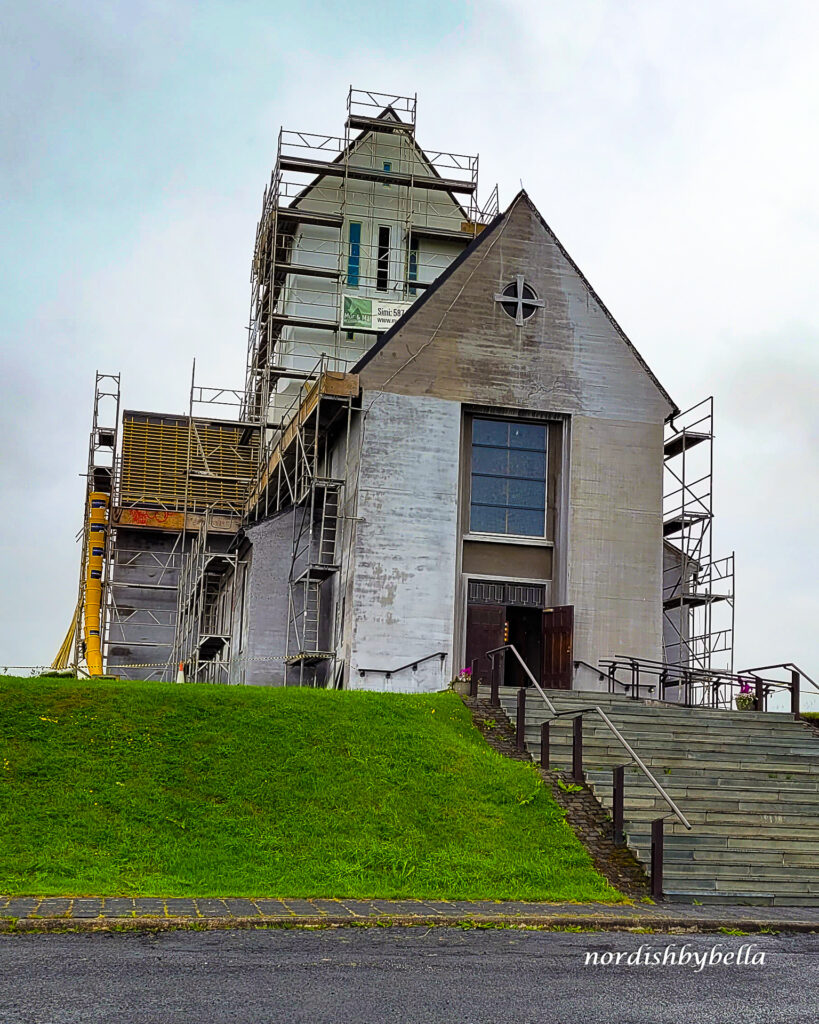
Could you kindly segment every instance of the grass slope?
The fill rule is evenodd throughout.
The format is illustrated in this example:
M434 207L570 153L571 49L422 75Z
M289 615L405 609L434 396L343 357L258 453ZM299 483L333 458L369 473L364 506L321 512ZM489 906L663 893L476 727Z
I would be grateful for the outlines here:
M503 758L486 745L459 699L451 692L424 696L286 689L9 678L0 678L0 892L41 894L469 898L617 901L620 897L599 875L532 767Z

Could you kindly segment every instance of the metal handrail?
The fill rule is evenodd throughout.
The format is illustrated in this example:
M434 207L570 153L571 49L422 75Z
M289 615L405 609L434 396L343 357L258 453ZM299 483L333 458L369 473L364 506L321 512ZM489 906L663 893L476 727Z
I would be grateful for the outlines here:
M535 678L514 645L508 644L485 653L488 657L505 650L511 650L515 655L529 678L544 701L554 717L574 717L585 713L596 712L607 727L626 751L632 760L643 773L680 822L687 830L691 830L692 826L677 805L657 780L633 748L623 736L598 704L586 709L558 712L554 705Z
M387 678L408 668L416 669L419 664L437 657L441 657L442 661L446 658L448 652L439 651L414 660L406 664L394 669L373 668L358 668L359 675L363 677L368 672L380 673L385 674Z
M683 687L686 691L685 704L689 707L690 687L700 687L711 703L707 705L703 702L690 706L707 706L717 709L731 700L730 691L752 680L758 685L760 694L766 696L775 690L794 692L794 682L764 677L756 674L771 669L786 669L805 679L819 690L819 685L793 663L784 663L735 672L720 668L704 668L681 665L670 665L665 662L616 653L613 657L600 660L609 679L609 688L611 693L615 683L627 688L631 687L638 698L640 687L659 685L661 699L669 687ZM616 673L621 668L631 672L632 680L627 682L617 678ZM640 675L656 678L657 683L640 683ZM729 695L726 702L719 694L722 687L729 688Z
M746 669L742 671L739 675L753 675L758 672L779 669L784 669L798 673L800 677L808 681L815 689L819 690L819 684L803 670L797 664L788 662ZM780 681L766 680L762 680L766 682L780 682L780 685L787 687L788 684Z
M487 652L485 656L491 656L503 650L511 650L515 655L531 681L554 716L559 718L560 714L547 696L522 658L513 644L507 644Z

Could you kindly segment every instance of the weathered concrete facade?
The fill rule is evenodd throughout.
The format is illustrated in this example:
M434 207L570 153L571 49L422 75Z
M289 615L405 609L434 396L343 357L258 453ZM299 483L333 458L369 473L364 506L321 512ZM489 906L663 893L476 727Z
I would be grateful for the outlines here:
M238 652L238 658L246 683L253 685L283 685L285 681L285 664L283 659L286 651L288 623L288 582L291 566L291 554L294 512L285 514L250 527L246 531L250 546L242 597L241 643Z
M461 422L459 405L438 399L368 391L363 396L363 413L366 417L357 487L358 496L350 611L349 686L401 690L435 690L446 684L446 671L452 667L452 639L454 626L458 507L458 453ZM443 667L437 657L387 678L387 672L439 652L447 654Z
M501 417L563 417L566 429L553 536L543 538L552 555L549 600L574 606L575 658L596 664L599 658L625 650L648 659L662 657L662 423L675 407L525 195L521 194L507 211L439 281L426 297L358 364L363 388L387 390L421 402L433 397L452 403L453 410L478 408ZM520 274L544 305L519 326L494 297ZM451 647L455 668L463 658L465 639L455 614ZM451 571L462 594L464 577L457 559ZM400 650L399 633L393 632L393 641ZM405 472L398 462L392 474Z

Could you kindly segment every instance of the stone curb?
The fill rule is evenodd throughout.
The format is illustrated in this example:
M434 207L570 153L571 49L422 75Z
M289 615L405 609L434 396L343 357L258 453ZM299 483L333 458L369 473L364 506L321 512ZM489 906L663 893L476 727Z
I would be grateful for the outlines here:
M307 929L349 927L428 927L527 928L558 931L579 930L586 932L630 930L658 932L713 933L721 930L754 933L768 932L819 933L819 922L794 921L771 919L729 919L717 917L693 919L689 917L626 915L597 916L585 915L506 915L501 913L490 915L428 916L416 915L390 915L353 918L315 915L232 917L138 917L80 918L60 917L38 918L0 918L0 934L75 932L147 931L259 929Z

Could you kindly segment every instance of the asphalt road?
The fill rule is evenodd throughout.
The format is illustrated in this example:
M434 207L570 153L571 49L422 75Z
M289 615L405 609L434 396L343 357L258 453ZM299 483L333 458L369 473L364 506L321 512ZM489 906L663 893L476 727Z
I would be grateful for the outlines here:
M99 1022L110 1024L221 1024L225 1022L309 1024L383 1024L388 1021L424 1024L485 1024L581 1021L585 1024L630 1024L767 1022L816 1023L819 998L819 936L699 936L522 932L515 930L469 931L446 928L347 928L322 931L284 930L0 936L0 1023L51 1024ZM687 966L625 964L628 954L678 953L686 942L688 953L734 952L753 941L752 953L765 953L765 965L697 967L693 958ZM620 966L585 965L587 952L622 954Z

